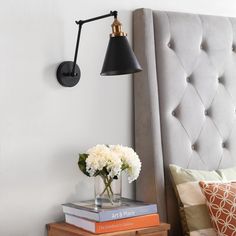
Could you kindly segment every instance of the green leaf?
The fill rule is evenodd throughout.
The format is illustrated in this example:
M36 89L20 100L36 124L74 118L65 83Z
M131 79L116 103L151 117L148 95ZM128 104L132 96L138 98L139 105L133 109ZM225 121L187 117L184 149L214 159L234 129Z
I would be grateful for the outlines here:
M106 168L107 167L103 167L103 168L100 172L101 175L105 176L109 175L109 173Z
M79 154L79 158L78 165L80 169L85 175L90 176L88 172L86 170L86 160L88 156L88 154Z
M124 164L123 162L121 169L122 171L129 168L129 165L128 164Z

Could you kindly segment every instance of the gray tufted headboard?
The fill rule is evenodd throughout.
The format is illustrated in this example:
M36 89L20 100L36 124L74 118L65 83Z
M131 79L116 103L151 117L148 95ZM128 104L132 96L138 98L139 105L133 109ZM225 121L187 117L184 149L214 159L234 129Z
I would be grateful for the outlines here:
M155 11L148 9L139 9L134 12L134 49L144 70L134 76L135 118L135 147L142 160L142 172L137 183L137 199L157 202L162 219L171 223L172 235L180 235L177 205L169 179L168 164L173 163L186 168L201 169L216 169L236 165L236 129L235 125L236 109L236 19L225 17L198 15L181 13Z

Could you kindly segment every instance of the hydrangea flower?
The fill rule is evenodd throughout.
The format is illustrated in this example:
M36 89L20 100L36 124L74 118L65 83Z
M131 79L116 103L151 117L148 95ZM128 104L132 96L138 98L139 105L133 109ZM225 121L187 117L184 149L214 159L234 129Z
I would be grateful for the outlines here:
M111 145L111 150L119 156L122 162L122 170L124 170L127 174L129 183L130 183L137 179L141 170L141 163L139 157L135 151L132 148L123 146L121 145Z
M132 148L119 145L114 145L108 146L99 144L91 148L84 154L80 154L79 160L78 164L81 171L88 176L92 177L99 176L102 178L104 184L104 188L99 195L107 194L109 200L113 205L113 198L114 194L112 188L112 183L114 179L119 179L121 172L123 171L127 174L128 178L128 182L130 183L137 179L139 175L141 168L141 163L137 154Z
M119 178L121 171L127 172L129 184L130 183L137 179L139 175L141 168L141 163L138 155L132 148L120 145L112 145L108 146L99 144L89 149L86 154L80 154L79 166L82 171L87 175L91 177L99 175L104 176L108 176L112 178Z
M102 174L108 175L109 177L114 178L115 176L118 178L120 174L121 170L122 163L120 158L119 157L116 153L112 152L110 148L104 145L96 145L96 146L88 150L87 153L89 154L86 160L86 170L89 174L90 176L94 176Z

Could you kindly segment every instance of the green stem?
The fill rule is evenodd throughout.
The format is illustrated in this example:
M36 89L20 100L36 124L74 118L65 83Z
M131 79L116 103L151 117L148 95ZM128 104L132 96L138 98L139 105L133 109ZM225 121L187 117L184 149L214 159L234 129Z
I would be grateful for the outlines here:
M105 187L102 193L100 194L103 195L106 191L108 196L110 203L111 201L112 206L114 204L113 202L112 195L113 197L113 192L111 186L111 184L113 180L112 178L108 179L108 176L104 176L104 177L101 176L103 180Z
M110 178L108 187L109 187L111 193L113 196L113 190L112 192L111 184L113 180L114 179Z
M106 178L105 177L101 177L103 180L105 187L103 191L100 195L103 195L107 190L108 186L106 182Z

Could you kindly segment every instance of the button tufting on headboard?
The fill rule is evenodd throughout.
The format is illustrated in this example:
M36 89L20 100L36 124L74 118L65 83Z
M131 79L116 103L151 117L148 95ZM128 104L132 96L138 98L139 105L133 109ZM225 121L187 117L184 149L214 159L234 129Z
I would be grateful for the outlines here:
M188 76L186 79L186 80L189 84L191 81L191 76Z
M194 144L191 146L192 150L196 150L196 144Z
M227 147L227 143L225 142L223 142L222 145L223 148L226 148Z
M144 69L141 73L135 75L134 85L135 103L135 146L143 161L143 171L137 185L137 198L148 200L143 194L143 189L150 185L155 186L157 202L159 203L161 214L165 215L166 210L168 220L175 223L177 216L173 212L174 202L168 178L168 165L172 163L188 168L209 170L231 166L236 164L236 45L236 19L232 18L168 12L153 11L149 9L142 9L135 12L134 17L134 49ZM164 181L160 173L166 172ZM154 177L151 179L151 171ZM173 225L173 229L177 226Z
M223 76L219 76L221 77L218 77L218 81L219 83L223 83Z
M172 41L171 40L168 44L168 46L170 49L174 49L174 45Z
M206 42L203 41L200 46L201 49L205 51L207 51L207 47Z

